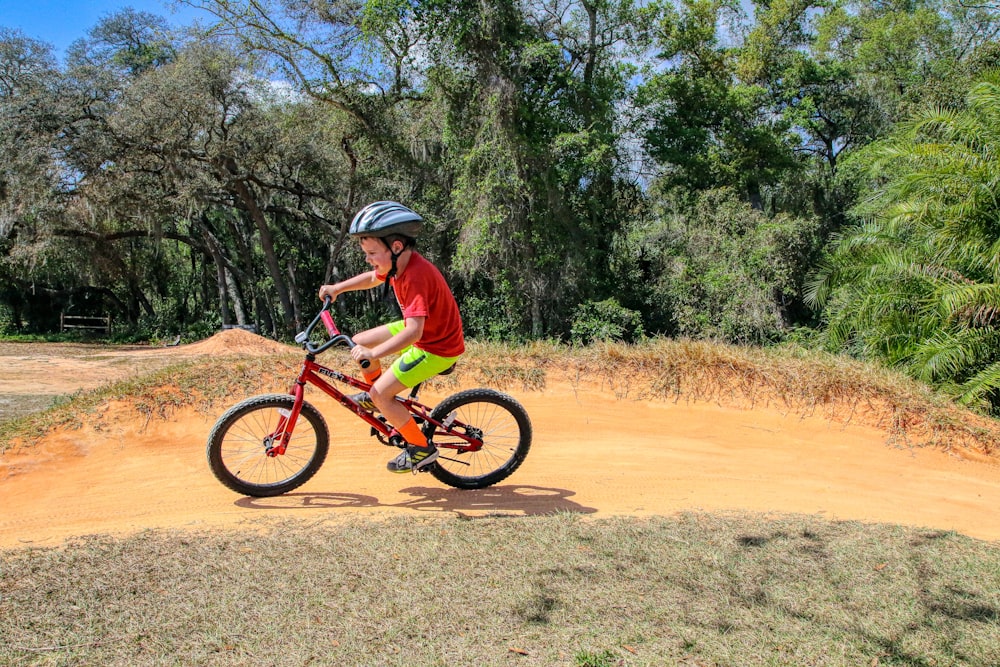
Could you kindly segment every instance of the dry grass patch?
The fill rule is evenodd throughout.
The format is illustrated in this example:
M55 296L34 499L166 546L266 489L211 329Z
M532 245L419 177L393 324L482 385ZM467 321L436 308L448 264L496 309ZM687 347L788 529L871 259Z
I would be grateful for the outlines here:
M839 423L855 422L887 431L890 443L971 450L990 455L1000 451L1000 422L962 408L918 382L891 370L847 358L790 346L770 348L748 348L708 342L659 340L636 346L600 345L572 352L569 369L579 381L597 382L622 397L710 403L743 409L774 408L799 416L819 415Z
M1000 554L995 546L946 532L795 517L689 514L674 518L588 520L567 514L515 519L405 519L273 524L244 533L147 532L124 540L84 537L63 548L0 552L0 665L96 664L303 665L311 664L432 665L931 665L976 666L1000 664Z

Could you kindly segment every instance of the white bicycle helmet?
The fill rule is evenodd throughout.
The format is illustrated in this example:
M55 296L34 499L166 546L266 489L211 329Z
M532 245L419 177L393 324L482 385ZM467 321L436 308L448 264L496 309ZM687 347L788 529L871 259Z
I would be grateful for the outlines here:
M382 238L393 235L400 235L413 239L417 237L423 225L423 218L415 212L402 204L390 201L378 201L370 204L361 209L354 217L349 229L350 235L356 237L371 237Z

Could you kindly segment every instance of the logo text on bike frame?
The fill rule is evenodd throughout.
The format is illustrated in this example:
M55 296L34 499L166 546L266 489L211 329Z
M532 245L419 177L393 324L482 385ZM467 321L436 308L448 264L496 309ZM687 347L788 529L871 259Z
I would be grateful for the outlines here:
M341 372L333 370L328 369L324 367L319 367L314 370L319 373L337 380L343 380L344 376Z

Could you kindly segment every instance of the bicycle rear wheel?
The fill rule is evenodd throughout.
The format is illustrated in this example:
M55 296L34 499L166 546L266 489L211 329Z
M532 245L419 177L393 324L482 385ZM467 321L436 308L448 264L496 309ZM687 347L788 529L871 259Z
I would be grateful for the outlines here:
M478 489L490 486L508 477L520 466L530 449L532 437L532 429L529 417L521 404L509 395L490 389L470 389L444 399L431 413L431 417L439 422L456 424L450 429L483 440L483 447L476 451L462 451L449 446L468 444L446 431L438 429L432 436L440 452L437 462L430 467L431 474L444 484L461 489Z
M278 432L282 421L290 415L294 404L294 397L286 394L270 394L250 398L232 407L218 420L209 437L207 447L208 462L213 473L222 484L240 494L256 497L268 497L286 493L300 486L314 476L326 458L329 445L329 431L321 414L311 404L303 402L300 414L284 453L278 455L272 448L280 443L284 429Z

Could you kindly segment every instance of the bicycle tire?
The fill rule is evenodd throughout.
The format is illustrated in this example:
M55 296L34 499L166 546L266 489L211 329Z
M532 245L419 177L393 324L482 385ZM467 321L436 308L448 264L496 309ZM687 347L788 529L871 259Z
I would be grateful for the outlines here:
M461 453L444 446L439 447L440 455L436 463L429 467L431 474L444 484L461 489L482 489L497 483L511 475L523 462L531 446L532 428L529 416L521 404L509 395L490 389L471 389L460 392L445 399L432 411L431 418L444 423L453 412L457 421L465 425L466 434L473 430L481 433L484 445L479 451ZM439 429L433 436L443 444L448 438L447 432Z
M324 419L317 409L305 401L284 455L270 456L266 453L266 439L275 429L282 411L292 411L295 397L285 394L269 394L250 398L233 406L217 421L210 434L207 446L207 457L212 472L221 483L235 492L252 497L269 497L284 494L300 486L313 477L325 460L329 447L329 431Z

